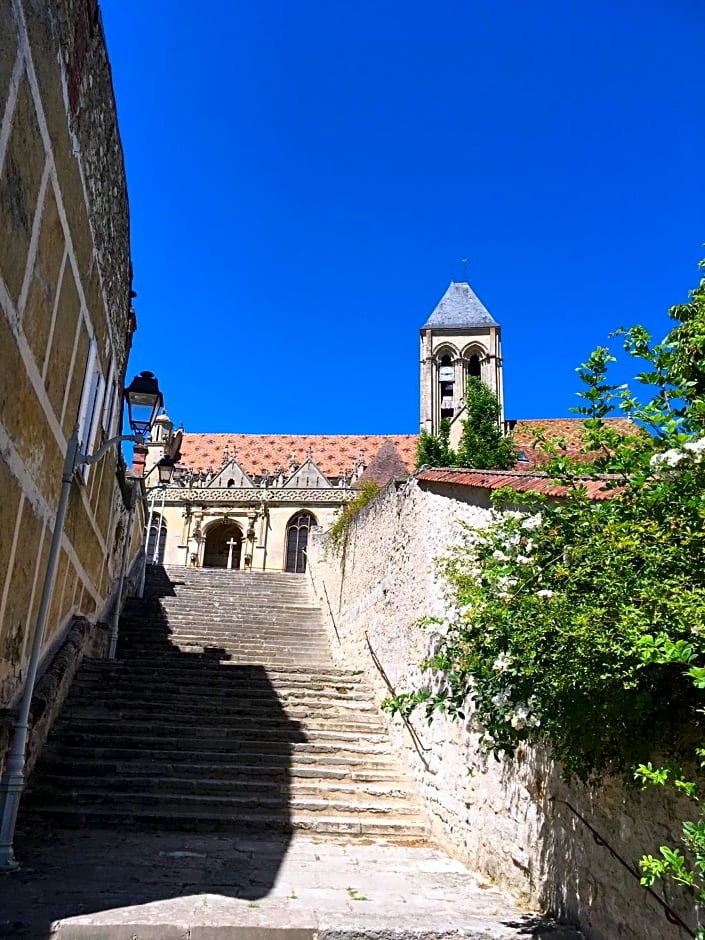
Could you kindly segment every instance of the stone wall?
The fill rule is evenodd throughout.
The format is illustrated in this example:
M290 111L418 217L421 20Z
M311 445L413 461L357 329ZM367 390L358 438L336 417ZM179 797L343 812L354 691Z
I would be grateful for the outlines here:
M61 480L61 467L67 439L84 403L90 355L102 382L94 444L117 429L120 413L119 394L129 346L130 280L127 202L112 91L103 38L95 2L0 1L0 239L0 484L5 498L0 506L0 555L5 563L0 578L0 704L10 701L20 687L28 651L28 624L35 620ZM75 614L97 617L112 589L116 566L115 539L122 505L115 477L117 451L112 451L73 490L46 639L50 643L60 637Z
M438 715L429 726L421 707L411 717L412 735L399 717L388 719L393 740L406 762L430 814L435 834L443 846L476 870L522 900L579 925L592 940L678 940L686 934L666 921L657 905L561 801L571 803L631 865L645 852L677 839L687 805L677 805L658 791L628 791L617 781L609 781L597 792L563 783L559 770L541 751L522 748L512 760L497 761L479 754L476 737L463 722ZM309 549L309 569L314 587L329 615L330 640L339 663L364 669L381 699L389 693L384 679L372 661L370 645L396 692L412 689L420 676L418 666L433 646L433 634L416 624L423 615L442 615L446 607L443 582L436 573L433 561L462 539L461 520L477 527L486 521L489 503L486 491L465 487L437 491L412 479L401 488L391 485L355 517L341 558L326 550L324 534L317 535ZM680 898L673 892L676 909Z
M123 163L109 67L97 0L0 0L0 494L0 707L13 705L23 685L56 515L68 437L78 422L86 446L94 450L121 428L121 395L133 323L128 210ZM113 447L100 462L76 475L71 491L43 651L44 668L61 646L77 616L94 623L106 613L118 572L127 518L119 479L119 451Z

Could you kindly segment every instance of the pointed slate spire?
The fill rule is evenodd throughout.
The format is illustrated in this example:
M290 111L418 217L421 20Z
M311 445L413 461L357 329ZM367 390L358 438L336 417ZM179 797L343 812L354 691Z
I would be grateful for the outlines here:
M421 329L458 329L499 326L473 291L468 282L456 282L452 281L438 304Z

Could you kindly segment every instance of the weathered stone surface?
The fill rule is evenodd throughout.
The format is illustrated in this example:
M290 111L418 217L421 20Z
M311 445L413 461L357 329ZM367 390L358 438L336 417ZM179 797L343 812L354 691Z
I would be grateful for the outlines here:
M8 98L10 80L17 55L17 32L12 11L12 0L0 0L0 122L4 114Z
M420 707L410 718L416 741L399 718L389 720L390 732L434 818L434 830L439 843L515 895L582 925L592 940L676 940L682 933L670 924L634 878L620 866L560 800L572 803L632 865L644 852L654 852L660 844L678 843L679 819L688 818L689 806L655 790L640 793L609 779L599 790L566 786L559 769L542 751L521 748L514 760L497 761L479 754L477 739L463 723L438 714L429 726ZM401 692L424 682L418 664L428 657L434 642L433 630L417 626L420 616L442 616L448 604L434 561L461 539L461 521L482 527L488 515L485 494L479 504L438 495L412 481L403 489L390 486L354 518L343 560L325 553L321 537L310 542L308 555L313 582L325 605L325 584L336 628L329 620L329 633L337 662L350 668L363 669L381 699L390 693L372 662L367 638L392 685Z
M96 831L79 833L57 830L50 845L46 833L21 832L19 846L33 870L0 880L0 907L3 918L26 925L13 935L18 940L45 939L53 922L52 936L61 940L119 940L179 938L206 940L308 940L315 937L342 940L514 940L530 935L541 940L580 940L577 931L521 910L497 890L481 882L462 865L434 849L373 844L327 843L296 835L282 856L282 841L175 833L141 834Z
M46 161L46 156L39 132L35 108L27 79L23 78L20 84L15 109L15 114L0 179L0 271L13 301L17 301L22 285L26 268L33 223L42 175Z
M71 265L67 263L64 269L57 306L53 337L49 354L45 386L55 414L61 417L67 380L71 373L70 368L73 351L73 344L80 312L80 302ZM85 374L86 363L85 359L74 364L75 371L81 375Z
M46 190L45 201L41 218L39 237L35 262L31 270L27 297L22 315L22 327L38 367L42 370L47 350L47 346L59 279L60 268L65 250L65 241L53 186L49 183Z
M96 0L0 0L0 121L8 134L0 156L0 277L4 286L0 308L0 534L2 565L0 600L0 705L16 698L27 669L30 630L34 626L45 572L67 438L77 418L89 353L89 337L95 337L97 358L104 381L123 376L129 345L131 275L127 198L110 72ZM118 451L112 450L90 471L88 492L78 481L72 486L43 651L49 656L75 613L92 616L101 611L113 590L121 555L121 539L114 539L117 519L127 516L115 475ZM139 549L144 507L139 506L131 533L129 561ZM96 413L96 447L102 443L104 415Z

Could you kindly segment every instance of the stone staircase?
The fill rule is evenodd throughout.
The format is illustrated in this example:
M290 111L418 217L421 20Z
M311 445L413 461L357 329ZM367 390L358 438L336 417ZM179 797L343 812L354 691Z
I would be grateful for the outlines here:
M428 828L388 742L378 705L360 673L333 666L321 617L307 580L297 575L253 573L220 570L151 567L143 601L129 600L121 622L117 661L84 661L22 803L26 820L39 816L61 826L159 830L288 833L302 829L321 838L352 837L408 843L425 840Z

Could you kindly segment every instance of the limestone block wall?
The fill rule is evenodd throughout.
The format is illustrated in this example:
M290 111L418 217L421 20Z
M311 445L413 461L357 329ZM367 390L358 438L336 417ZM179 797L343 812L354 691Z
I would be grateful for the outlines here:
M677 841L680 825L690 808L656 791L627 790L615 780L594 791L564 784L559 769L540 750L522 749L512 761L483 757L467 724L437 714L430 726L421 707L410 718L416 741L399 717L387 718L394 744L404 759L429 812L437 840L475 870L526 902L578 924L592 940L678 940L686 934L666 921L657 905L561 801L569 802L633 865L644 852L653 852L661 844ZM461 521L479 527L485 522L489 505L486 491L464 487L435 491L413 479L401 489L391 485L355 517L344 553L339 558L326 548L325 534L318 534L309 548L309 571L315 590L328 613L331 645L338 663L365 670L381 701L389 692L371 657L368 640L395 691L412 690L421 676L418 665L428 654L434 641L433 633L416 624L423 615L441 616L446 608L443 580L437 576L433 561L461 540ZM675 890L669 899L678 910L683 901Z
M120 429L121 396L132 327L129 222L124 170L107 54L96 0L0 0L0 707L13 701L21 689L53 530L67 440L77 421L93 450ZM48 625L45 659L58 648L72 619L79 614L92 622L102 616L113 590L120 560L126 513L116 475L118 452L114 449L73 484Z

